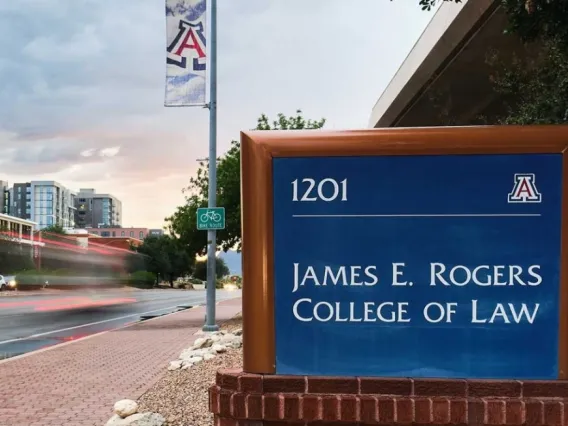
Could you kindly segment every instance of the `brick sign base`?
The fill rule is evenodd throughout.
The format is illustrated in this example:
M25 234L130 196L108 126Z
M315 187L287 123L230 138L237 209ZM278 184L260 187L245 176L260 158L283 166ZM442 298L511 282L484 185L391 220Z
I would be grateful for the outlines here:
M218 426L371 425L526 425L561 426L568 425L568 381L517 381L398 379L339 377L286 376L246 374L239 370L220 370L217 374L216 383L209 391L210 409Z

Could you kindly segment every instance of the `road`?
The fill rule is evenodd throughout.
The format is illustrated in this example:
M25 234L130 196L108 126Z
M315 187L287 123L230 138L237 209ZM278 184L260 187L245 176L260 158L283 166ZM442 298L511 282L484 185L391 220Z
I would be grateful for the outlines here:
M112 290L77 290L52 293L14 296L0 298L0 360L58 344L71 341L100 332L117 328L141 320L141 317L171 313L179 310L181 306L195 306L205 304L206 291L191 291L167 289L159 290L114 289ZM231 291L217 290L217 301L224 300L240 296L240 291Z

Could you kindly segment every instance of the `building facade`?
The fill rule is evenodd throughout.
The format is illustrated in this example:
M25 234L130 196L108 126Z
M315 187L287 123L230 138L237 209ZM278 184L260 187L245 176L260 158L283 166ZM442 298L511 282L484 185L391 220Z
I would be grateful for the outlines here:
M146 237L150 235L150 230L147 228L132 228L110 227L106 227L92 228L90 227L85 229L91 234L96 235L101 237L110 238L115 238L122 237L135 238L141 240L145 239Z
M75 199L75 223L78 228L120 227L122 226L122 205L121 201L111 194L100 194L96 193L95 189L80 189Z
M164 230L162 229L149 229L148 234L150 236L157 236L155 237L163 236L164 234Z
M373 107L369 121L369 128L404 127L454 126L482 125L493 122L495 118L504 116L515 103L515 98L496 90L493 79L499 70L525 63L535 63L542 46L538 42L527 44L518 37L505 31L508 26L508 15L499 0L463 0L459 3L441 2L431 20ZM497 68L491 57L499 51Z
M72 191L55 181L33 181L24 183L15 183L10 193L9 200L9 215L35 222L37 229L43 229L50 226L57 225L67 228L73 228L75 225L75 195Z
M10 213L10 208L11 190L7 181L4 181L0 180L0 196L2 196L2 204L0 209L0 213L5 214L7 214L6 215Z
M24 244L33 245L34 241L34 236L33 232L36 225L34 222L4 214L0 214L0 232L8 234L11 240L17 243Z

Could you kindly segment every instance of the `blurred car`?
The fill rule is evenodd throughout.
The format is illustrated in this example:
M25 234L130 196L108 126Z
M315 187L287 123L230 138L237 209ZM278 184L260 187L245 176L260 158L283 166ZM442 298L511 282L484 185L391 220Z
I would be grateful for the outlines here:
M0 275L0 291L15 290L17 289L17 283L15 277L16 276L6 276Z

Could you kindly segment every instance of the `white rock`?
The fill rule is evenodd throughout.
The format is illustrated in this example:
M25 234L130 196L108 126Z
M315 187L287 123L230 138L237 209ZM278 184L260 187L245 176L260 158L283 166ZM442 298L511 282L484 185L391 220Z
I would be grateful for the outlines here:
M228 344L238 344L238 345L242 344L242 336L236 336L228 342L230 343Z
M210 339L207 337L203 337L196 339L192 347L194 349L200 349L207 346L212 346L209 344L210 345L207 344Z
M218 342L221 340L221 336L216 334L210 337L213 343Z
M213 350L217 353L221 353L226 352L227 349L226 346L219 344L214 344L212 347Z
M215 355L211 353L208 353L204 355L203 358L206 361L210 360L216 357L215 356Z
M171 361L169 366L168 369L170 371L181 369L183 361L179 360L175 360L177 361Z
M202 360L203 362L203 357L199 357L198 356L191 358L190 361L192 364L197 364L201 362Z
M155 413L151 413L142 413L134 414L125 418L115 415L106 423L106 426L162 426L165 422L165 418L159 414Z
M186 360L196 356L202 356L206 354L211 352L211 348L205 348L203 349L196 349L198 350L188 349L184 350L180 355L180 359Z
M114 404L114 412L122 418L129 416L136 413L138 409L138 405L136 401L126 399L118 401Z
M231 333L228 333L223 336L222 335L220 342L218 343L224 344L233 341L237 336Z
M242 328L241 328L234 330L233 333L235 336L242 336Z

